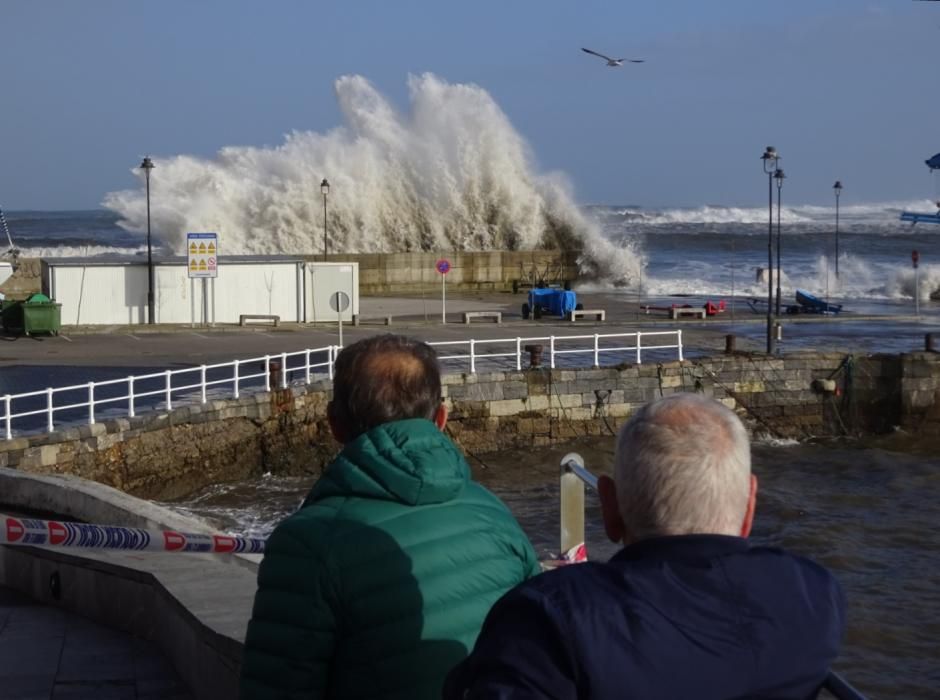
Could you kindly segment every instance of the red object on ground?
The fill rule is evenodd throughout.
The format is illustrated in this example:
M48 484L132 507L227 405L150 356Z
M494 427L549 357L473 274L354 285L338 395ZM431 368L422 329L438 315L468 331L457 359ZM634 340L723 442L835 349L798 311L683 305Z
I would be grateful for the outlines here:
M707 316L714 316L725 311L725 300L720 300L716 306L711 300L707 300L704 306Z

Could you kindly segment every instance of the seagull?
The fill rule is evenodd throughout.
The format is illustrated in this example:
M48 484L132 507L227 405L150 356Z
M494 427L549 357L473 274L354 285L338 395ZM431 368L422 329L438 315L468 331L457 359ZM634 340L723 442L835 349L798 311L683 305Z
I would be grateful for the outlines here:
M628 59L624 58L614 59L586 48L582 48L582 51L602 58L607 61L607 66L612 67L620 67L624 62L635 63L642 63L645 61L641 59Z

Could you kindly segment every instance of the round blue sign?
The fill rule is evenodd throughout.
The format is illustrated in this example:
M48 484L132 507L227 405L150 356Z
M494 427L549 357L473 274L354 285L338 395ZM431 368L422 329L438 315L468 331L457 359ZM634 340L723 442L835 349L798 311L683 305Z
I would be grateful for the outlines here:
M437 271L441 274L447 274L450 269L450 265L449 261L445 259L440 259L442 260L437 261L436 266Z

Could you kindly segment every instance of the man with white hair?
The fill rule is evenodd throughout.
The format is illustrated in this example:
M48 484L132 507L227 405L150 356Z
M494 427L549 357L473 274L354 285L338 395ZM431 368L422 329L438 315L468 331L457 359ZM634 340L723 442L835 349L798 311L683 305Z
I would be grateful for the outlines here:
M749 438L737 415L718 402L697 394L674 394L643 407L621 430L616 446L614 478L600 476L598 486L605 529L611 540L625 545L609 562L570 566L532 578L506 594L490 611L472 654L451 672L445 690L445 698L593 698L799 699L814 698L838 652L844 632L844 599L838 583L822 566L775 548L751 546L746 539L753 523L757 483L751 472Z

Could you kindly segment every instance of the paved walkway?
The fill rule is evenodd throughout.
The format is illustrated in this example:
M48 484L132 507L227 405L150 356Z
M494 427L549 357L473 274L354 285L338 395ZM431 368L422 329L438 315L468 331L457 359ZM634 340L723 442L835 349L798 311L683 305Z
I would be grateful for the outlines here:
M0 700L55 700L64 699L113 700L190 700L191 696L166 658L150 643L96 624L56 608L40 605L12 590L0 587Z

